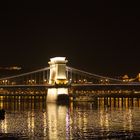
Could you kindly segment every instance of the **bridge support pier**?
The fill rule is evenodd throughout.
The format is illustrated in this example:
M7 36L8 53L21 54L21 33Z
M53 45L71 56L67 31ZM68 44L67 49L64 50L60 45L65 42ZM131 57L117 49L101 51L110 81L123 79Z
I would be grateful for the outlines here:
M68 89L66 88L50 88L52 89L48 89L47 98L47 102L61 102L59 103L64 102L68 102L69 98L68 93Z
M54 85L58 85L58 87L56 88L48 89L47 98L47 102L58 102L60 100L61 100L60 102L64 102L68 100L69 96L68 95L68 89L66 88L62 88L66 86L68 82L66 72L66 67L67 59L66 61L65 57L53 57L55 58L51 58L49 63L50 67L50 71L49 84Z

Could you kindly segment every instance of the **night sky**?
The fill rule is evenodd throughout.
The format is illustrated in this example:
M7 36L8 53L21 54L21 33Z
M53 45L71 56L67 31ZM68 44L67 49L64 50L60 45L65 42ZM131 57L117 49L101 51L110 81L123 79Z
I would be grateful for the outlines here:
M112 1L94 1L91 3L84 1L83 3L79 2L69 3L55 3L55 0L50 3L32 3L7 3L4 5L0 5L4 8L0 12L0 66L2 67L15 65L20 66L24 69L32 70L46 66L48 66L49 57L60 56L65 56L69 60L68 65L76 68L103 75L112 75L112 76L128 74L135 75L140 71L140 57L139 53L140 49L140 31L139 8L139 4L135 3L123 3L119 1L112 3Z

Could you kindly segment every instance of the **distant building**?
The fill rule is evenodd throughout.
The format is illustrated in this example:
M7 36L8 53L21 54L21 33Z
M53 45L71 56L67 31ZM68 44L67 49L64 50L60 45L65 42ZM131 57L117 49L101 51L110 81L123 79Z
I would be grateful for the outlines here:
M13 66L9 67L0 67L0 77L8 76L15 75L20 73L22 68L17 66Z
M122 78L124 82L128 82L129 80L129 78L127 74L122 77Z
M0 70L21 70L22 68L17 66L14 66L10 67L0 67Z
M140 82L140 74L139 72L137 76L133 78L129 78L128 75L124 75L122 78L124 82Z

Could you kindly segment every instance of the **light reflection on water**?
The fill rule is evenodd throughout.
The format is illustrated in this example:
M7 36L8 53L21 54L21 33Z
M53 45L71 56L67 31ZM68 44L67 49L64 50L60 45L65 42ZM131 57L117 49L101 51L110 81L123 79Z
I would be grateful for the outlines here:
M55 140L84 139L91 139L96 138L99 136L103 136L109 132L117 132L140 131L140 106L139 108L140 103L140 99L130 99L126 98L122 100L121 98L109 98L107 99L101 98L97 100L97 103L91 102L79 102L71 103L68 105L58 105L54 103L46 103L46 99L38 98L28 99L23 98L23 100L6 98L7 97L0 97L0 108L4 108L6 111L6 115L4 120L0 120L0 133L16 133L27 136L31 139L42 140Z

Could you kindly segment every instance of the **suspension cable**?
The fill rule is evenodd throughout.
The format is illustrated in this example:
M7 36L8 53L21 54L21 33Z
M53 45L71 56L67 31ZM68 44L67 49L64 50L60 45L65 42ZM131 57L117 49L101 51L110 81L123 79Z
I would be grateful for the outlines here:
M0 79L1 80L3 80L15 78L28 75L31 74L32 74L43 71L51 69L49 68L51 67L47 67L37 70L25 73L12 76L1 78Z
M69 70L71 70L81 73L85 74L99 78L103 79L107 79L119 82L122 82L122 80L117 79L108 77L102 76L88 72L74 68L66 66L68 67L65 67Z

